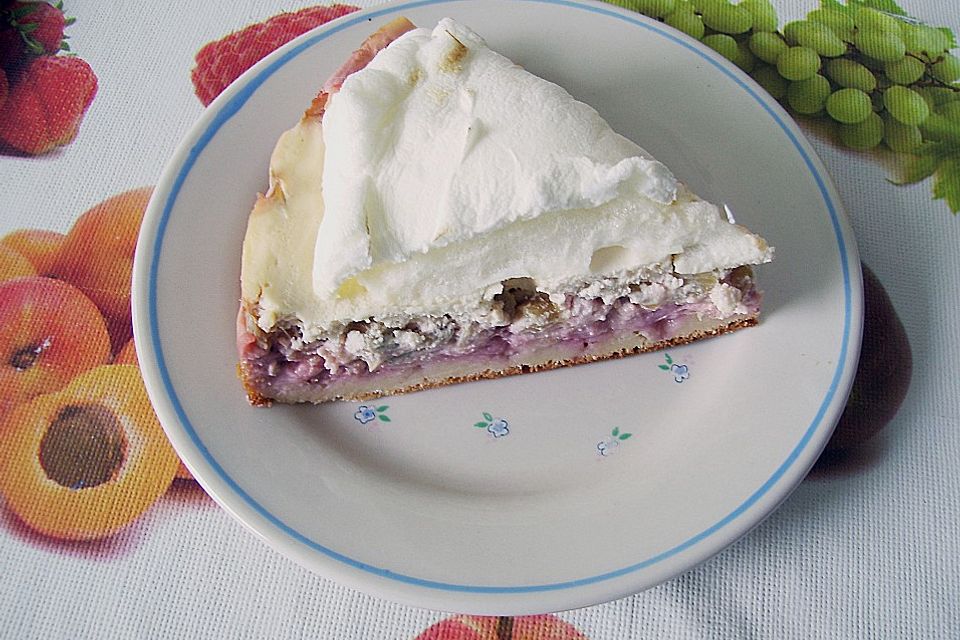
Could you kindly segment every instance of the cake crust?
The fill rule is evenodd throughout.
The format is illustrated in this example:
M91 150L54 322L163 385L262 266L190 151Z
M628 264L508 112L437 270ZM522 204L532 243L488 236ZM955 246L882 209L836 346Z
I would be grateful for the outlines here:
M254 387L249 374L247 367L243 361L237 364L237 375L241 382L246 393L249 402L252 406L259 407L272 407L273 401L259 393Z

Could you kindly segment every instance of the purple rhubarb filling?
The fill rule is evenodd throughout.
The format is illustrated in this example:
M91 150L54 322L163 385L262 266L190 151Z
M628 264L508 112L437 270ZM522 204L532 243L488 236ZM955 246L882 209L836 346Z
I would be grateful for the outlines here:
M298 339L298 329L294 327L275 332L245 350L243 361L248 385L266 397L294 396L345 379L373 379L397 372L406 372L453 360L460 362L504 360L519 354L530 354L544 348L559 346L576 347L575 351L586 351L590 346L615 334L638 333L655 342L674 338L685 321L694 316L701 318L721 318L722 314L707 296L696 302L682 304L668 303L654 309L647 309L623 297L606 304L602 299L583 299L568 295L565 304L569 317L543 322L532 328L526 326L522 304L512 322L504 326L482 327L476 325L464 328L448 317L441 318L444 338L425 348L404 351L388 338L379 355L382 359L373 370L364 359L343 352L344 336L339 335L305 344ZM740 311L752 315L759 310L761 294L754 287L751 277L735 284L742 292Z

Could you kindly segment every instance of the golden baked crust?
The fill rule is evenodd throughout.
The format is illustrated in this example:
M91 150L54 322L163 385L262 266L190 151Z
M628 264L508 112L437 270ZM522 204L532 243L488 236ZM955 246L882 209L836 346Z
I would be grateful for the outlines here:
M262 395L254 389L252 384L249 378L249 374L243 362L237 364L237 374L247 395L248 401L252 406L261 407L270 407L274 401Z

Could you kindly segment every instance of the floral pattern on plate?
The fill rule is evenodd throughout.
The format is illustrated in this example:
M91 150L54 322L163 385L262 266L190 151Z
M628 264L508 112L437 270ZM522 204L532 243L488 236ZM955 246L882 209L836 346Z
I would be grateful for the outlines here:
M634 434L627 432L622 432L619 427L614 427L609 436L597 443L596 449L600 456L606 457L613 454L619 446L621 442L630 438Z
M389 408L388 404L375 407L367 405L361 405L354 414L354 419L364 425L376 420L383 422L391 422L391 418L385 413Z
M477 428L484 428L493 438L500 438L509 435L510 431L508 421L502 418L494 419L493 415L487 412L483 412L483 420L476 422L473 426Z
M668 353L664 353L665 363L658 365L660 369L667 371L673 374L675 382L680 383L689 378L689 367L685 364L676 363Z

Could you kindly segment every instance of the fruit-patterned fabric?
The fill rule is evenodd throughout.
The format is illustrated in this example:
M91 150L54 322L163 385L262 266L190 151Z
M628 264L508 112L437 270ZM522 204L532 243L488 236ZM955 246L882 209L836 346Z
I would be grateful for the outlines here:
M265 545L205 495L168 443L146 395L132 338L130 278L139 224L162 167L204 108L234 79L269 52L317 25L380 2L317 6L306 2L49 3L0 0L0 574L0 638L333 638L438 639L951 638L960 635L960 398L954 370L960 358L956 311L960 288L960 198L960 61L953 34L960 33L960 17L954 0L797 0L620 0L612 3L646 14L706 43L749 73L801 123L834 179L851 218L865 267L866 318L861 373L845 420L810 475L773 515L717 557L644 593L589 608L534 616L482 617L419 609L375 598L309 572Z

